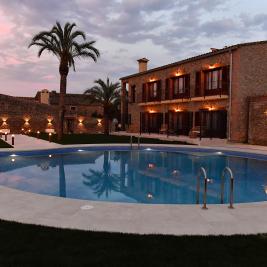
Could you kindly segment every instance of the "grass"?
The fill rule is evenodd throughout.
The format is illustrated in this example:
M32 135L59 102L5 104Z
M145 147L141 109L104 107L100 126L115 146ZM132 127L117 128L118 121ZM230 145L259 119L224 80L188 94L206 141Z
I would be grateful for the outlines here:
M256 266L258 267L267 265L267 256L266 252L267 244L267 235L218 237L200 237L195 236L189 237L182 237L151 235L146 236L95 232L88 232L72 230L67 230L0 221L0 234L1 238L0 247L0 266L87 266L116 267L121 266L126 267L136 266L134 267L151 266L155 267L190 266L214 266L218 267L225 266Z
M11 148L13 147L0 138L0 148Z
M130 140L130 136L118 136L114 135L94 134L64 134L61 142L58 142L57 137L57 135L52 135L51 137L51 141L57 143L64 144L62 145L79 144L96 144L117 143L121 144L125 143L129 144ZM147 138L141 138L141 143L152 144L188 144L184 142L174 141L166 141L157 139ZM30 135L44 140L49 140L49 138L48 134L44 133L40 133L39 135L35 133L31 133ZM137 138L133 136L133 142L137 144Z

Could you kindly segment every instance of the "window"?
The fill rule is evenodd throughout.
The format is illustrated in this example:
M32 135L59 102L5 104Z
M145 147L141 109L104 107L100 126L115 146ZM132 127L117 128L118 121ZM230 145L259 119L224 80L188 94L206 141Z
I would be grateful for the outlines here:
M190 82L190 74L182 76L173 78L172 77L173 87L173 95L175 99L177 96L181 97L186 95L189 94Z
M153 82L148 84L149 100L159 100L160 96L160 81L156 81L158 82Z
M216 70L210 71L206 73L205 77L206 89L207 90L221 89L222 87L222 69L218 69Z
M154 83L153 86L153 97L156 98L157 96L157 83Z

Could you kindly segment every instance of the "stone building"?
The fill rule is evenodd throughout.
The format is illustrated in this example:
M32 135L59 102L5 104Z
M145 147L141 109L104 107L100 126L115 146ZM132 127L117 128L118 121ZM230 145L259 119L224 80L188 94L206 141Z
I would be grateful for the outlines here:
M15 97L0 94L0 132L17 133L38 132L36 131L45 132L56 132L58 128L58 123L59 111L58 107L59 103L59 94L54 91L50 92L45 89L37 93L35 97ZM65 107L66 111L65 115L64 128L64 133L94 133L103 131L102 120L98 116L102 115L102 108L96 105L90 103L88 97L82 94L67 94L65 98Z
M148 60L145 58L138 60L139 66L139 72L122 78L121 118L122 126L130 132L171 134L176 135L188 135L192 137L209 137L226 138L230 141L257 144L267 144L267 41L244 43L218 49L212 48L211 52L152 69L147 68Z

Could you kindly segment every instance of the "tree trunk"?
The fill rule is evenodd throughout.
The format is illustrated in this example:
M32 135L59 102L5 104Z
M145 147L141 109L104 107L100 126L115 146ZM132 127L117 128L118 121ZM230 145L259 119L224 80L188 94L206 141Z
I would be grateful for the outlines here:
M109 135L109 116L108 112L109 112L108 108L105 108L104 106L104 133L105 135Z
M107 115L104 115L104 133L105 135L109 135L109 119Z
M59 70L60 74L60 88L59 107L59 113L58 132L58 139L59 141L63 139L62 138L64 131L64 126L65 108L64 99L66 94L67 82L67 77L69 69L67 64L60 64Z

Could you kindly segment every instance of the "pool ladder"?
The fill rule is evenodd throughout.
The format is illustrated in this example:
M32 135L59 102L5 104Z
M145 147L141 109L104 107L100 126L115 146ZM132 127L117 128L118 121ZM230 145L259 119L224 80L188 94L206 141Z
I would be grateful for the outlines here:
M196 204L199 204L200 200L200 180L202 176L204 179L203 199L203 204L202 209L206 210L207 208L207 197L208 183L210 180L207 175L206 169L203 167L202 166L199 170L197 177L197 185L196 193L197 191L196 200ZM234 178L232 170L228 167L225 167L223 171L222 170L221 181L221 204L225 203L224 202L224 187L226 174L228 174L230 178L230 192L229 209L233 209L235 207L233 206L234 200Z
M131 134L130 139L130 148L133 149L133 137ZM140 148L140 136L138 136L137 139L138 146L137 147L139 151Z

